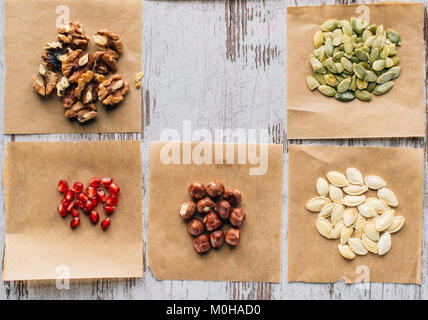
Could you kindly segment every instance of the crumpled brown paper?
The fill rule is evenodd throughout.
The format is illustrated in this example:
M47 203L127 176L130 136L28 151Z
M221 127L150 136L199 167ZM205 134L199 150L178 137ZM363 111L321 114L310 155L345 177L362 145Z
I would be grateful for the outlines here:
M46 280L64 277L72 279L142 277L142 180L140 142L134 141L122 141L120 142L86 142L72 143L66 142L50 143L8 143L6 148L4 176L6 223L5 250L3 270L3 280ZM104 233L99 224L93 226L86 215L81 213L81 224L74 230L70 229L71 216L62 219L56 210L63 196L57 190L58 181L65 178L71 186L76 181L80 181L87 186L90 178L96 176L100 177L111 176L121 187L119 203L113 215L110 229ZM100 215L100 221L106 217L100 203L96 209Z
M423 191L424 159L423 149L399 148L316 146L290 145L289 154L288 222L288 281L331 283L345 278L346 283L359 282L421 283L421 257L422 235ZM351 262L341 256L337 248L340 240L328 240L320 235L315 226L317 214L309 212L305 207L306 202L317 195L315 187L318 177L325 177L328 171L338 171L344 173L348 167L358 168L364 176L377 175L384 179L397 196L400 205L396 208L396 215L403 215L406 220L402 230L392 235L392 248L386 255L380 256L369 253L365 256L357 256ZM370 191L367 196L376 197L376 192Z
M106 1L64 0L35 0L31 1L7 0L5 6L5 59L6 65L4 127L4 134L70 133L141 132L141 91L135 88L134 78L136 73L142 70L142 0ZM113 107L105 106L98 102L97 107L99 114L97 119L93 122L83 125L65 118L61 100L56 96L56 90L48 97L41 97L33 89L31 79L33 75L37 73L45 43L55 41L57 33L56 21L61 15L56 13L57 7L61 13L65 10L63 6L68 7L70 14L70 19L82 23L86 33L91 39L87 52L95 52L96 47L93 42L92 35L96 33L99 29L106 28L120 35L124 45L124 51L118 61L118 72L130 85L129 91L122 103Z
M281 268L282 182L283 145L268 145L268 169L265 175L249 175L249 169L257 165L237 164L237 148L247 145L231 145L235 150L235 164L210 164L180 164L163 164L160 159L160 153L166 143L156 142L151 144L150 157L150 184L148 250L149 265L157 279L230 281L253 281L280 282ZM187 223L179 216L179 209L184 201L189 200L188 187L192 182L200 181L206 184L215 179L220 180L227 186L239 189L243 195L241 205L247 216L242 229L240 244L233 249L226 244L220 249L211 249L207 254L199 255L192 246L192 237L187 230ZM193 143L191 148L195 150L199 144ZM182 143L181 148L189 143ZM213 152L211 160L216 156ZM219 159L225 159L223 154Z
M395 4L334 5L311 7L288 7L287 12L287 134L289 139L335 138L411 137L424 135L424 36L423 32L424 24L424 3L399 3ZM370 13L370 23L383 24L386 29L390 28L399 32L403 41L402 46L398 47L398 55L401 60L402 71L400 77L394 80L395 84L392 90L383 96L374 96L372 101L368 103L357 100L345 103L324 96L317 90L311 92L306 84L306 76L313 74L309 62L309 56L314 51L313 36L323 22L329 18L348 19L354 16L359 17L367 8Z

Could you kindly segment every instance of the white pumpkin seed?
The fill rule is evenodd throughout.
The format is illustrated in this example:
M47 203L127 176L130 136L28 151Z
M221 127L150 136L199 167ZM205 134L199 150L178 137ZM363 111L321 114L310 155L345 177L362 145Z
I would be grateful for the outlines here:
M350 183L356 185L363 185L363 177L361 173L358 169L354 168L348 168L346 171L346 176Z
M333 239L339 239L341 235L341 232L344 226L343 221L339 221L333 228L332 230L331 237Z
M351 227L347 227L345 226L341 229L340 242L343 246L344 245L347 243L348 239L352 236L353 232L353 228Z
M386 187L386 182L381 178L377 176L371 175L373 176L367 176L365 179L365 183L370 189L377 190Z
M387 230L392 224L394 220L395 210L391 210L387 212L383 214L382 214L376 222L376 230L380 232L383 231Z
M361 195L367 191L368 191L368 187L366 186L354 185L350 185L348 186L343 188L343 190L346 194L351 195L355 195L353 196L360 195Z
M343 217L344 225L347 227L351 227L356 220L358 215L358 211L356 208L352 207L350 208L346 208Z
M365 203L373 207L378 214L382 214L392 209L383 201L377 198L368 198Z
M332 226L330 222L328 220L321 218L316 221L316 227L320 234L326 238L329 239L331 239Z
M367 217L365 218L370 218L378 216L378 215L374 207L370 205L366 202L358 206L358 210L362 216Z
M348 238L348 244L351 249L355 254L360 255L365 255L369 252L368 251L364 245L363 246L362 240L354 238L350 238L349 240Z
M372 221L368 221L364 224L363 228L364 232L370 239L374 241L378 241L379 239L379 233L376 229L376 225Z
M366 199L366 197L365 195L355 196L347 195L343 198L342 203L343 204L350 207L356 207L363 203Z
M385 187L380 189L379 189L377 193L379 199L383 200L386 204L392 207L397 207L398 205L398 201L396 195L389 189Z
M307 202L306 207L309 211L314 212L320 212L324 206L332 202L327 198L321 197L315 197Z
M348 245L343 245L339 244L338 247L338 249L341 255L345 258L351 260L355 258L355 254Z
M345 210L345 206L344 206L341 204L336 204L336 205L332 212L331 217L331 222L334 227L340 221L342 221Z
M329 203L322 208L318 217L321 218L327 218L331 216L333 210L336 205L335 203Z
M363 234L364 234L364 223L366 222L362 222L358 224L355 228L354 233L354 237L358 239L361 239Z
M321 197L325 197L328 195L329 191L329 184L325 179L320 177L321 178L318 178L316 185L316 189L318 193Z
M378 243L378 253L379 255L383 255L387 253L391 248L392 243L391 236L389 232L384 232L380 237Z
M363 244L367 249L369 251L372 253L377 254L378 252L378 246L377 242L376 242L372 240L365 234L363 234L362 238L362 242Z
M343 194L342 189L337 187L333 185L330 185L329 188L329 196L332 202L333 201L335 203L341 203L341 202L343 198Z
M339 172L335 171L332 171L327 173L327 178L330 183L338 187L344 187L349 185L350 184L346 176Z
M362 223L365 223L367 221L359 212L357 215L357 218L352 226L354 229L357 228L358 225Z
M387 230L387 232L392 233L390 234L400 231L404 224L405 220L406 219L402 216L395 216L392 224Z

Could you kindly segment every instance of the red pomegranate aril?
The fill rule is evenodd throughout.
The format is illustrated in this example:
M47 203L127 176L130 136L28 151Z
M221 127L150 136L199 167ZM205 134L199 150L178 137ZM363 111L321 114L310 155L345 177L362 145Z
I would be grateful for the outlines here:
M98 188L99 187L101 183L101 179L99 178L93 177L95 178L90 179L89 183L90 185L91 186L95 188Z
M79 217L80 215L80 214L77 208L72 208L71 213L73 217Z
M80 193L83 189L84 186L83 183L79 182L75 182L73 186L73 189L76 194Z
M102 202L102 203L106 202L106 195L104 190L98 190L97 193L98 200Z
M111 223L111 219L110 218L106 218L106 219L102 221L101 226L101 228L105 231L109 228Z
M86 195L90 198L96 197L97 193L97 189L94 187L90 186L88 187L87 187L86 191Z
M89 220L90 218L91 223L96 224L98 223L99 219L99 215L97 211L93 210L92 210L89 215Z
M120 187L115 183L111 183L109 187L109 190L110 194L114 195L118 195L120 191Z
M85 203L86 201L84 202L78 199L76 200L75 201L75 205L76 209L78 207L83 209L85 207Z
M74 191L70 190L68 190L65 194L64 199L65 199L70 202L74 200L75 196L75 195Z
M118 197L113 195L109 195L106 201L106 204L109 206L116 206L118 202Z
M75 201L71 202L67 207L67 211L70 212L71 212L74 207L75 209Z
M91 201L94 208L98 205L98 198L96 197L92 197L94 198L88 199Z
M77 199L83 202L83 203L87 203L85 202L90 198L84 193L82 192L77 195Z
M61 202L62 205L66 207L68 207L70 205L70 201L65 200L67 199L62 199Z
M59 214L63 217L65 217L67 214L67 207L62 204L60 204L57 209L58 209Z
M70 225L71 229L74 229L79 226L80 222L80 218L79 217L75 217L71 220Z
M101 180L101 184L107 188L108 188L113 181L113 179L109 177L106 177Z
M94 207L92 202L90 199L86 201L85 205L85 209L89 211L91 211Z
M109 215L114 213L115 209L115 206L107 205L106 205L102 208L104 208L106 214L110 214Z
M66 181L62 180L60 180L58 184L58 191L62 193L65 193L68 189L68 183Z

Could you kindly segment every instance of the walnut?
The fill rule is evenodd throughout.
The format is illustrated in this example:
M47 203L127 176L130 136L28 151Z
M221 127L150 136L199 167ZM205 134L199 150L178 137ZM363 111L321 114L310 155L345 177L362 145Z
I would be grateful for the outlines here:
M104 74L111 72L116 72L117 70L117 61L118 55L115 51L108 49L107 50L101 51L97 51L93 56L95 63L94 69L97 73Z
M79 101L79 102L75 103L70 109L65 110L65 117L70 118L77 118L78 121L82 123L90 120L96 117L97 115L96 108L95 104L84 105L83 103Z
M70 85L70 84L67 77L63 76L59 82L58 82L56 86L57 90L57 93L58 97L62 97L64 95L65 91Z
M38 73L32 77L32 85L35 91L41 95L44 96L50 95L56 86L58 79L58 78L57 74L51 71L47 71L45 66L42 64L40 64Z
M68 49L64 47L62 43L58 42L53 42L49 43L45 43L45 49L46 50L41 57L42 57L43 62L53 71L60 71L61 69L62 62L67 54L68 54Z
M78 86L75 84L73 84L66 88L63 94L62 95L63 107L64 109L68 109L72 107L78 100L76 96L75 95L75 88Z
M78 49L69 54L67 58L63 61L62 66L62 72L64 76L68 77L69 83L76 83L81 78L82 74L86 73L87 71L92 69L94 62L92 55L88 54L84 54L82 50Z
M124 99L124 95L128 92L129 88L127 81L123 80L121 76L116 73L99 85L98 97L101 102L106 105L114 105L120 102Z
M100 47L107 49L111 49L119 53L123 52L123 44L121 40L119 35L111 32L110 31L105 29L102 29L98 31L96 35L93 35L94 42Z
M88 45L90 39L84 32L82 25L77 22L71 21L66 25L61 25L58 29L58 40L66 46L72 49L86 49Z

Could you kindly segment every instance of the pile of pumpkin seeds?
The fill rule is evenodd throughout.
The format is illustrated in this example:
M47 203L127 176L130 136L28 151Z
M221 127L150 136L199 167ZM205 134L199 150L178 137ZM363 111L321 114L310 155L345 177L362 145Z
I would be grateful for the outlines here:
M324 95L328 97L334 97L338 100L344 102L352 101L356 98L362 101L371 101L372 94L381 95L391 90L394 84L393 80L399 76L401 71L400 60L397 56L397 46L401 46L401 38L398 32L391 29L385 30L383 25L371 25L363 20L354 17L349 20L330 19L324 22L320 31L315 32L314 39L315 49L309 60L313 71L313 76L307 76L307 85L312 90L318 89Z

